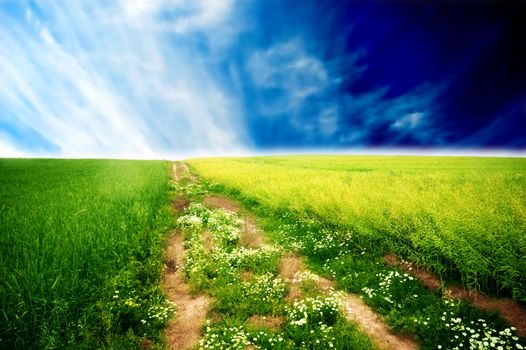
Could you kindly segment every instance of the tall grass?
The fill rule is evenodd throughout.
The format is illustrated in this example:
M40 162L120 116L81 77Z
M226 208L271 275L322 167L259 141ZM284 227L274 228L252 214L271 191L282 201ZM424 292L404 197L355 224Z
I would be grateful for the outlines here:
M163 239L171 223L168 208L168 170L166 162L156 161L62 160L13 160L1 159L0 164L0 315L0 348L22 349L37 348L79 348L130 347L135 342L158 336L161 326L142 325L136 319L140 312L126 309L130 304L119 303L114 293L118 290L143 309L162 302L162 294L158 289Z
M514 299L526 301L526 173L526 159L495 158L445 157L327 156L296 156L292 157L274 157L195 159L188 163L207 180L220 183L273 210L291 210L298 213L316 216L331 225L349 228L358 244L379 251L391 251L411 259L448 279L459 280L467 286L502 295L511 295Z

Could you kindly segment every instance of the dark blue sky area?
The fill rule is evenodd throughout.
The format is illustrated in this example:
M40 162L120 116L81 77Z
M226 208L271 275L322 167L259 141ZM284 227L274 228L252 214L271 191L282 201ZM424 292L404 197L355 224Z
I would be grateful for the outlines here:
M254 98L247 101L247 109L253 111L251 133L260 146L295 146L307 143L335 147L352 145L391 146L507 147L524 149L526 141L526 2L447 1L284 1L263 1L255 11L257 24L252 40L263 47L300 37L305 54L321 61L329 75L335 80L326 90L310 95L295 109L285 109L282 115L265 118L258 114L258 104L268 104L281 97L280 92L261 88L253 90ZM335 132L325 137L310 129L317 129L310 114L319 114L328 104L338 110ZM291 114L298 114L297 119L313 125L306 133L290 124ZM408 115L415 115L414 122L404 117Z

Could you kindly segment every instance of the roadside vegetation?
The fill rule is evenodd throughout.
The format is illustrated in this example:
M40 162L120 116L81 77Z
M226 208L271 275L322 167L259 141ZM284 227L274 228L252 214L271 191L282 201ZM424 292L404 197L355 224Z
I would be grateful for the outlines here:
M497 314L480 310L463 301L449 297L442 289L434 291L427 288L411 274L385 264L385 254L392 251L439 274L443 279L497 294L513 296L520 301L523 297L524 261L524 205L518 202L525 197L524 160L503 159L405 158L363 157L293 157L289 158L192 159L189 163L196 172L209 182L208 189L237 198L261 218L263 227L280 247L306 257L315 272L335 280L340 288L359 295L379 312L395 330L416 336L423 349L521 349L526 346L524 338L518 337L515 327L507 325ZM493 270L503 266L515 271L508 275L511 287L507 288L499 276L484 276L481 271L488 266ZM464 215L481 210L486 216L477 214L478 221L468 218L460 228L454 228L452 223L461 223L461 218L446 216L434 202L449 203L444 211L450 215ZM482 266L472 263L469 271L461 262L477 258ZM492 196L492 202L475 202L484 198L479 192ZM515 246L502 242L511 235ZM507 229L492 231L499 223ZM377 169L364 170L366 164ZM479 241L491 246L482 248ZM389 189L395 182L397 190ZM368 181L363 173L373 177ZM418 221L427 216L427 221ZM395 200L384 197L394 196Z
M201 204L203 195L207 193L207 187L201 184L174 183L173 187L179 194L190 198L192 202L177 220L178 227L184 233L186 249L184 271L189 284L196 293L207 293L214 301L198 347L202 349L374 349L370 339L344 318L341 309L340 298L333 294L323 294L307 284L303 287L304 297L296 300L286 300L290 286L288 281L279 275L279 267L284 251L277 246L264 244L259 247L247 247L242 244L242 232L244 221L237 213L223 209L211 209Z
M4 349L62 349L97 348L130 349L146 346L153 348L162 346L164 326L175 310L165 299L159 285L162 268L162 254L164 241L173 221L169 208L168 184L169 176L167 162L155 161L71 160L31 160L1 159L0 167L0 347Z

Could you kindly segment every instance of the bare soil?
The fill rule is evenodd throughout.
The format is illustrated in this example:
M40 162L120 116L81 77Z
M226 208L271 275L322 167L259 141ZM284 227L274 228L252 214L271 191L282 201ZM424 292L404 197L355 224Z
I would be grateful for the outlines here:
M414 263L402 260L393 254L388 254L384 257L384 261L387 265L400 267L404 271L419 279L425 286L434 291L436 291L442 288L445 295L451 298L465 300L481 310L498 312L505 321L511 326L515 327L518 335L522 337L526 337L526 310L520 303L508 298L496 298L487 296L480 292L475 290L468 290L463 287L458 285L444 286L440 278L434 274L422 268L415 266Z
M303 295L300 284L296 283L292 283L295 275L299 272L305 271L305 266L302 260L297 256L293 254L286 254L282 259L280 263L279 270L279 275L289 283L289 292L286 298L287 301L290 302L301 299Z
M177 167L176 163L173 163L172 165L171 172L171 176L174 181L179 181L179 177L177 173Z
M177 196L172 202L172 205L173 207L176 211L181 213L182 212L189 206L190 202L187 198L181 196Z
M185 248L184 250L184 237L178 232L174 232L170 237L164 256L165 269L163 275L162 287L165 292L168 299L177 305L177 313L176 317L172 319L167 328L166 333L167 344L169 349L177 350L182 349L191 349L197 346L201 335L201 330L211 305L211 300L204 295L194 295L185 280L183 273ZM178 181L185 177L191 181L195 181L195 177L189 172L186 164L177 161L172 167L172 174L173 180ZM178 212L182 212L190 203L185 197L177 197L173 202L173 208Z
M178 181L179 181L184 178L186 178L191 182L196 182L197 179L195 175L192 174L189 170L188 166L183 162L178 161L173 164L172 169L172 176L173 180Z
M262 247L267 242L261 231L252 217L244 217L243 231L241 235L240 242L244 247L255 249Z
M181 234L176 232L170 237L169 244L166 250L164 259L166 267L163 278L163 288L169 300L177 304L177 315L170 323L167 329L166 334L167 342L170 349L191 349L197 345L201 334L201 328L205 321L207 313L210 307L211 301L205 295L193 295L190 290L189 286L185 283L182 270L184 261L183 259L184 255L183 238Z
M249 324L255 327L266 327L272 330L277 331L282 327L284 320L284 318L279 316L272 316L252 315L248 320Z
M419 348L417 344L412 338L391 332L384 322L382 318L373 311L369 306L364 303L362 299L354 295L346 293L342 299L346 318L351 321L357 323L361 330L368 334L371 338L381 349L388 350L411 350Z
M296 300L302 297L301 285L301 281L296 281L297 274L308 271L302 259L297 255L288 253L283 257L280 263L279 273L282 278L289 282L290 288L290 292L286 299L290 301ZM320 276L312 274L314 282L318 291L325 293L332 291L335 287L335 282Z
M203 203L207 207L215 209L225 209L234 212L238 212L241 210L241 206L236 202L227 197L222 196L218 195L209 195L204 198Z

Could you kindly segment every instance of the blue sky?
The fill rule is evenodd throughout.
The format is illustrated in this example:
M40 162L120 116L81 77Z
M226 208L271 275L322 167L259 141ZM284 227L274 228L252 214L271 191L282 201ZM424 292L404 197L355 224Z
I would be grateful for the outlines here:
M241 154L287 150L311 150L344 152L349 149L462 149L475 150L500 149L521 152L526 148L526 51L520 36L526 34L525 2L375 1L245 0L208 0L22 1L0 0L0 156L175 158L190 156Z

